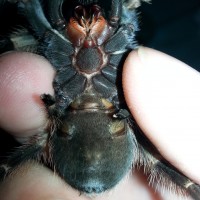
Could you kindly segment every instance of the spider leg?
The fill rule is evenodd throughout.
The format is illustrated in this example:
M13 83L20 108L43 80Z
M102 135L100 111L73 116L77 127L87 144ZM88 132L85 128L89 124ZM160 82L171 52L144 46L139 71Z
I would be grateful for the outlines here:
M160 162L156 162L153 167L151 176L156 176L158 175L153 173L155 172L159 174L160 173L166 174L169 178L170 179L177 184L177 185L186 190L189 195L195 200L200 200L200 186L192 181L190 179L179 172L174 168L171 165L170 168L167 164Z
M200 198L200 186L192 182L190 182L190 184L189 182L187 186L186 184L186 189L191 196L192 197L196 200L199 200Z
M55 27L57 29L61 29L65 27L65 21L62 15L61 16L62 10L61 12L62 8L62 5L64 0L49 0L48 3L48 11L51 22Z
M132 50L132 49L136 49L138 45L135 39L135 33L134 33L132 25L123 25L108 41L105 45L105 52L108 53L116 54L123 53L129 49Z
M32 28L34 31L36 36L40 38L46 31L47 30L51 30L52 28L48 21L47 20L45 16L40 3L39 0L16 0L17 4L19 9L29 22L30 23Z
M119 94L121 90L117 89L118 88L121 88L120 83L123 64L126 56L125 52L129 52L132 49L136 49L137 45L134 39L135 35L129 25L124 25L107 41L104 48L106 53L109 54L109 63L101 69L101 74L96 75L92 78L92 82L96 91L100 93L105 97L111 101L114 101L116 105L119 101L118 96L124 96ZM118 87L116 88L116 84Z
M35 160L37 161L41 156L43 150L43 146L40 145L36 143L34 145L30 144L31 145L25 145L17 149L7 160L4 164L0 165L0 181L2 181L18 167L24 163L31 160Z
M71 61L70 56L74 53L74 49L71 43L67 40L65 36L58 32L57 30L53 29L51 25L47 19L43 11L43 9L41 5L39 0L10 0L13 2L17 2L18 7L22 14L23 14L30 24L33 31L33 34L39 41L37 52L38 53L46 57L56 69L61 69L59 68L65 67L71 64Z
M39 0L18 0L18 6L21 10L29 22L34 33L33 33L39 41L38 46L37 53L47 58L56 70L57 74L54 81L55 99L55 105L48 105L53 103L51 95L43 95L42 98L47 108L50 117L54 117L60 116L65 109L76 95L83 91L85 80L82 75L78 75L72 67L72 62L71 57L74 52L74 48L70 42L66 38L66 37L56 30L51 27L51 25L46 18ZM56 6L60 7L57 3Z
M68 71L71 69L73 72L73 68L69 67L72 65L72 61L70 57L73 55L74 51L74 49L71 43L59 33L52 29L51 31L47 30L38 46L38 53L46 57L56 70L60 70L64 68Z
M149 181L151 185L155 188L158 186L161 186L163 190L163 188L173 192L176 191L178 195L183 195L188 194L195 200L200 200L200 186L191 180L180 172L174 167L162 158L154 148L152 145L146 144L148 145L144 147L144 145L139 145L140 147L140 156L139 163L144 166L145 173L149 175Z
M69 79L69 81L64 81L62 84L62 80L58 78L60 77L58 76L56 77L56 81L54 81L55 99L54 98L54 97L48 94L43 94L41 97L47 109L50 118L56 118L61 116L65 114L65 110L77 95L82 93L84 91L86 84L87 80L86 79L83 75L79 74L75 74L72 79ZM60 83L59 80L61 81Z
M122 8L122 1L120 0L112 0L111 11L109 23L113 26L114 26L118 25L121 14Z

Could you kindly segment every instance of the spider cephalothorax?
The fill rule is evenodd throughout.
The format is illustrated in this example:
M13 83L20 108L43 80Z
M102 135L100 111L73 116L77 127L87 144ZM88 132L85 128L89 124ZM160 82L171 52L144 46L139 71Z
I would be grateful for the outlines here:
M138 31L135 9L139 4L140 0L112 0L108 1L80 0L48 0L45 4L47 8L42 8L40 0L9 0L9 2L15 2L23 13L29 23L28 29L30 32L26 38L33 40L34 52L44 56L53 66L56 72L53 84L55 95L43 94L41 98L45 105L48 113L49 122L43 133L34 136L10 157L4 165L0 166L1 178L6 177L17 167L30 160L35 160L49 167L70 185L82 192L89 193L99 193L112 188L136 165L143 165L153 179L158 177L162 180L173 180L179 187L188 191L195 199L199 199L200 188L160 158L150 142L139 132L133 132L133 120L127 108L123 95L121 84L121 74L124 60L130 51L137 48L137 43L135 39L135 31ZM23 44L19 46L13 42L15 49L24 49ZM31 44L27 40L24 44ZM21 37L26 33L21 33Z

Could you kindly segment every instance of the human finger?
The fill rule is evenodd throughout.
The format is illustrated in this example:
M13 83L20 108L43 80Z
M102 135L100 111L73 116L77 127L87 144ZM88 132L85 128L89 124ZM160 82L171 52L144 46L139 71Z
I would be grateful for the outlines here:
M43 129L47 118L43 103L40 98L40 94L47 93L53 94L52 82L54 74L54 71L50 64L42 57L34 54L28 53L19 53L15 52L5 54L0 57L0 108L0 127L7 131L11 133L15 136L21 138L29 136L44 130Z
M153 143L164 157L185 174L198 183L200 183L200 175L199 171L200 165L200 161L199 157L200 147L199 143L200 139L200 125L199 121L200 117L200 74L190 67L178 60L158 51L149 48L141 47L138 51L132 52L127 59L124 68L124 73L123 84L127 103L134 117L139 125L146 135Z

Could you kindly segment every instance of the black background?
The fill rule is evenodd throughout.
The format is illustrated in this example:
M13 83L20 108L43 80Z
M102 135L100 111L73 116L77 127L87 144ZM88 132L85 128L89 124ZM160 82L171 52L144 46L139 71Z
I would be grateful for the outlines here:
M160 50L181 60L188 64L199 71L200 71L200 0L152 0L152 3L150 4L143 3L140 12L141 12L139 21L140 21L141 30L139 34L140 38L140 44L148 46Z

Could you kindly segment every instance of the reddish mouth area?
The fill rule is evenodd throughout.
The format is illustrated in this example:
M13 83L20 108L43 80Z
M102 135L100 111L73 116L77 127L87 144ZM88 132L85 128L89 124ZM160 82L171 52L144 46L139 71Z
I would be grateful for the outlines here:
M105 19L103 15L101 7L97 5L91 4L93 5L82 6L84 5L79 5L74 8L74 12L73 17L71 17L68 24L66 28L66 34L70 41L77 47L85 46L83 47L88 48L89 48L101 45L110 35L113 29L109 27L108 23Z
M101 9L98 5L86 6L82 6L80 5L75 8L74 16L77 21L78 21L80 25L84 27L88 27L89 29L89 25L90 26L97 21L97 20L102 14Z

